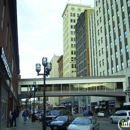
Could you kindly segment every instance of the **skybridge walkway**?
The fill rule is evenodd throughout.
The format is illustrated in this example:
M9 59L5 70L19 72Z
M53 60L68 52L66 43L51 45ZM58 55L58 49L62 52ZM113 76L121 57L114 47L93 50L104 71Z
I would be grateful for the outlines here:
M126 84L126 80L125 75L112 75L114 76L109 76L83 77L73 77L55 78L46 78L46 96L52 97L67 96L84 96L99 96L116 97L120 96L124 97L125 95L125 91L127 88ZM32 85L33 87L33 82L37 82L36 83L38 86L38 90L35 95L37 97L42 97L43 95L43 89L44 85L43 82L43 78L30 78L28 79L20 79L19 84L18 97L19 99L26 98L30 91L30 86ZM32 91L32 97L34 93Z

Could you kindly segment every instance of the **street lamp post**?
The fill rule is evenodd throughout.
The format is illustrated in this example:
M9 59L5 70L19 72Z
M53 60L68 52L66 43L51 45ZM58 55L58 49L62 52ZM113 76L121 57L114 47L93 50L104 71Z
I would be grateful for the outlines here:
M32 92L31 94L32 90L32 86L30 86L30 91L29 95L30 101L30 115L31 113L31 102Z
M30 100L29 112L29 116L30 118L31 110L31 96L32 98L31 90L32 92L32 87L30 85L30 91L28 95L28 102Z
M35 92L37 91L38 87L36 84L36 82L33 82L34 90L34 102L33 109L32 122L35 122Z
M26 109L27 111L27 106L28 98L26 98Z
M42 64L44 68L44 73L42 74L38 73L41 71L41 64L39 63L36 64L36 71L38 76L41 75L43 75L43 78L44 82L42 83L44 83L43 96L44 99L43 102L44 113L42 119L43 119L42 122L43 126L43 130L46 130L46 98L45 100L46 96L46 88L45 90L46 86L45 84L46 76L48 76L52 68L52 64L49 62L47 62L47 58L45 57L43 57L42 60Z

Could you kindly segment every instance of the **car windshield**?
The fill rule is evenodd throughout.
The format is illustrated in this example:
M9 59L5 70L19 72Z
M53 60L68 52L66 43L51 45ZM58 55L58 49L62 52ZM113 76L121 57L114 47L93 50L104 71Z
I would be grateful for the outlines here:
M50 110L49 115L60 115L60 111L56 110L52 111L51 112Z
M77 118L71 123L74 124L82 124L87 125L92 123L92 120L89 118Z
M60 116L55 119L58 121L67 121L67 116Z

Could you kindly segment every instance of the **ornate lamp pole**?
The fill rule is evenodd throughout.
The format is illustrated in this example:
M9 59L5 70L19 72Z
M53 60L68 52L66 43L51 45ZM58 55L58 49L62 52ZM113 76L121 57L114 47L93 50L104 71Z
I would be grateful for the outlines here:
M45 100L46 96L46 88L45 90L46 86L45 84L46 76L48 76L52 68L52 64L49 62L47 62L47 58L45 57L43 57L42 60L42 64L44 68L44 73L42 74L38 73L41 71L41 64L39 63L36 64L36 71L38 76L41 75L43 75L43 82L44 80L43 84L44 82L43 96L44 99L43 102L44 111L42 123L43 125L43 130L46 130L46 98Z
M32 122L35 122L35 92L37 91L38 87L36 84L36 82L33 82L34 90L34 102L33 109Z

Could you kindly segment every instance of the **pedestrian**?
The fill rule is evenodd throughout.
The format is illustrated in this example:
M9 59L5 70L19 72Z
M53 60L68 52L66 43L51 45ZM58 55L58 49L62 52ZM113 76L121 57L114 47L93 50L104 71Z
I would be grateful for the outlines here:
M22 112L22 115L24 119L24 122L25 124L28 116L28 114L27 110L24 110L23 114Z
M16 124L17 112L15 108L14 111L12 113L12 128L13 126L16 127Z
M9 113L9 119L10 127L12 127L12 108Z

